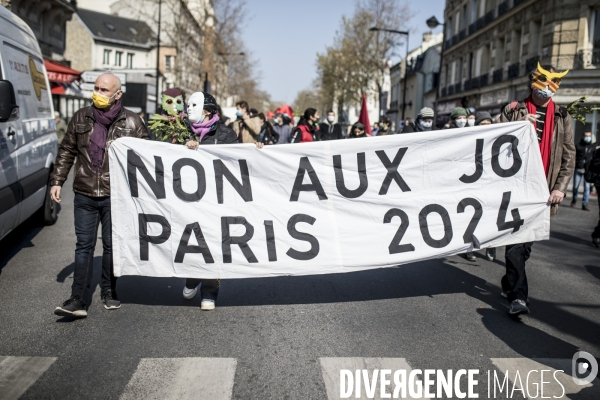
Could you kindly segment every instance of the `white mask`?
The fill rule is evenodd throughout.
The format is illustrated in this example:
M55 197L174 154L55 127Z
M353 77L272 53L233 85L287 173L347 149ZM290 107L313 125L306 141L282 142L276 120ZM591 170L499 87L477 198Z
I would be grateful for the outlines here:
M467 122L467 120L465 119L456 119L455 122L457 126L457 127L461 128L465 126Z
M190 97L188 101L187 113L190 121L194 123L202 122L204 119L203 107L204 103L204 96L202 92L194 92Z
M424 128L426 130L430 130L432 127L433 121L428 121L420 120L419 118L419 123L423 129Z
M327 116L327 119L331 124L334 120L334 116Z
M473 119L468 119L467 122L468 126L474 126L475 122L475 120Z

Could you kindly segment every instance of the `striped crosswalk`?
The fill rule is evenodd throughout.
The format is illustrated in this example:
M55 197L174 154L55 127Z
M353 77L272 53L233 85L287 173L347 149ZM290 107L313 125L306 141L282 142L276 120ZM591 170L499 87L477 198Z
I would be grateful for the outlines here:
M234 391L237 362L236 358L207 358L186 357L182 358L142 358L120 394L120 400L153 399L199 399L222 400L231 399ZM320 374L325 392L319 396L331 400L344 398L361 399L400 398L408 399L424 398L423 377L424 367L417 362L401 358L324 357L319 359ZM490 372L491 382L487 380L487 371L482 371L478 378L481 391L486 393L485 398L517 398L600 399L600 379L596 378L591 384L578 385L571 376L571 359L490 358L489 363L493 366ZM0 399L19 399L58 359L47 357L0 357ZM413 389L406 388L394 394L394 380L401 376L405 381L412 372L422 374ZM396 371L404 371L400 375L393 377Z

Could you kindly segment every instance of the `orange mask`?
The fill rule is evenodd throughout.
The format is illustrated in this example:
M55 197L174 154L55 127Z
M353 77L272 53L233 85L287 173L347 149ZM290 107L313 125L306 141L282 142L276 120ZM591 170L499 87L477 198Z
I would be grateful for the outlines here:
M550 72L541 67L538 61L537 70L533 73L531 85L533 89L546 92L550 91L552 95L557 91L560 85L562 78L570 71L568 70L559 73L555 72Z

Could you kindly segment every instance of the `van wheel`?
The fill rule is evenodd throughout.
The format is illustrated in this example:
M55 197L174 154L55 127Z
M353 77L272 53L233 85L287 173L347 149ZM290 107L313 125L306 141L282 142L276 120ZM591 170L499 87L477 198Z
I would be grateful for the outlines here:
M43 224L48 225L53 225L57 221L58 213L58 204L53 201L50 196L50 190L51 186L48 184L47 186L45 198L43 206L39 209L39 219Z

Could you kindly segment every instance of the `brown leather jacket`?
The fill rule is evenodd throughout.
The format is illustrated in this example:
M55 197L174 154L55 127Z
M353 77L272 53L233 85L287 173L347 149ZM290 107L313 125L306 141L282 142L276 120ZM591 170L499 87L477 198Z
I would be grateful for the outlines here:
M555 125L550 162L550 166L547 181L550 192L554 190L558 190L566 194L568 185L574 171L575 163L575 149L572 118L565 108L555 104ZM526 105L524 101L515 104L513 103L507 105L503 110L501 114L501 122L508 122L517 121L528 113ZM551 215L555 216L558 210L558 204L553 204L551 208Z
M148 139L148 132L144 124L138 115L124 108L108 131L107 144L101 174L92 169L89 151L90 138L94 123L92 107L84 107L76 112L70 122L65 136L60 145L57 155L53 172L50 181L50 186L62 186L66 180L75 159L75 172L73 186L73 191L87 196L96 197L110 196L110 180L109 171L108 148L113 141L121 137L134 137Z

